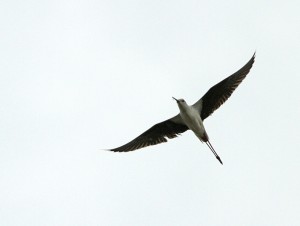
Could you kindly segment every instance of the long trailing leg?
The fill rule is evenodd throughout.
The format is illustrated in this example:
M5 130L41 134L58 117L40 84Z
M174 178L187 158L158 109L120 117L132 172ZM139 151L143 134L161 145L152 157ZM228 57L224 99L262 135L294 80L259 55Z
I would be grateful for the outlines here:
M214 149L209 140L206 141L208 142L205 142L210 149L221 164L223 164L223 163L219 156Z

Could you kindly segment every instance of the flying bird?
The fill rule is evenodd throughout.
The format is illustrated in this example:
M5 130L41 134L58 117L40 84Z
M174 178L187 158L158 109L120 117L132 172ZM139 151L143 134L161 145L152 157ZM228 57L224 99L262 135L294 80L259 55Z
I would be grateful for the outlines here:
M125 152L132 151L152 145L155 145L160 143L167 142L167 138L171 139L174 138L188 130L192 130L199 140L207 145L220 163L223 164L221 159L211 144L207 133L204 126L203 121L224 103L243 80L251 69L255 59L255 52L251 59L239 70L212 87L206 92L202 98L192 105L188 105L184 99L177 99L172 97L177 103L180 113L169 119L156 124L146 131L131 141L119 147L113 149L109 149L110 151L119 152Z

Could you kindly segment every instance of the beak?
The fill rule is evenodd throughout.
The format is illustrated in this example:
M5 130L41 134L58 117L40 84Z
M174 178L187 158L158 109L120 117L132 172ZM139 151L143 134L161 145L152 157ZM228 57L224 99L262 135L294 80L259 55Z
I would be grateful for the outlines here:
M172 97L175 101L176 100L177 103L178 101L176 98Z

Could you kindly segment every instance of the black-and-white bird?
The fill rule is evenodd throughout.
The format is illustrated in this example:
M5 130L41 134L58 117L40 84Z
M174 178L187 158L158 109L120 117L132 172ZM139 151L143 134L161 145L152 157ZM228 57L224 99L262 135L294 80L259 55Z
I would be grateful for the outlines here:
M204 120L209 116L225 102L250 71L255 59L255 52L251 59L239 70L209 89L204 96L193 105L188 105L184 99L177 99L173 97L176 101L179 107L180 113L169 119L154 125L149 129L128 143L119 147L113 149L109 149L110 151L119 152L124 152L133 151L145 147L165 142L167 142L167 138L171 139L184 132L189 129L193 131L196 136L203 142L205 142L210 149L221 164L223 164L219 156L216 152L211 144L203 123Z

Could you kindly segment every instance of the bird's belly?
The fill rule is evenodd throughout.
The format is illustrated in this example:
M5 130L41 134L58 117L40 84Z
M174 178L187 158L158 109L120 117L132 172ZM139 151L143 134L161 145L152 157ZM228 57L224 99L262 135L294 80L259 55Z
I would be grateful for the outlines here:
M183 120L188 127L188 128L192 130L198 138L202 141L207 141L208 139L208 137L203 124L199 115L194 114L192 113L186 112L182 114L181 115L181 116Z

